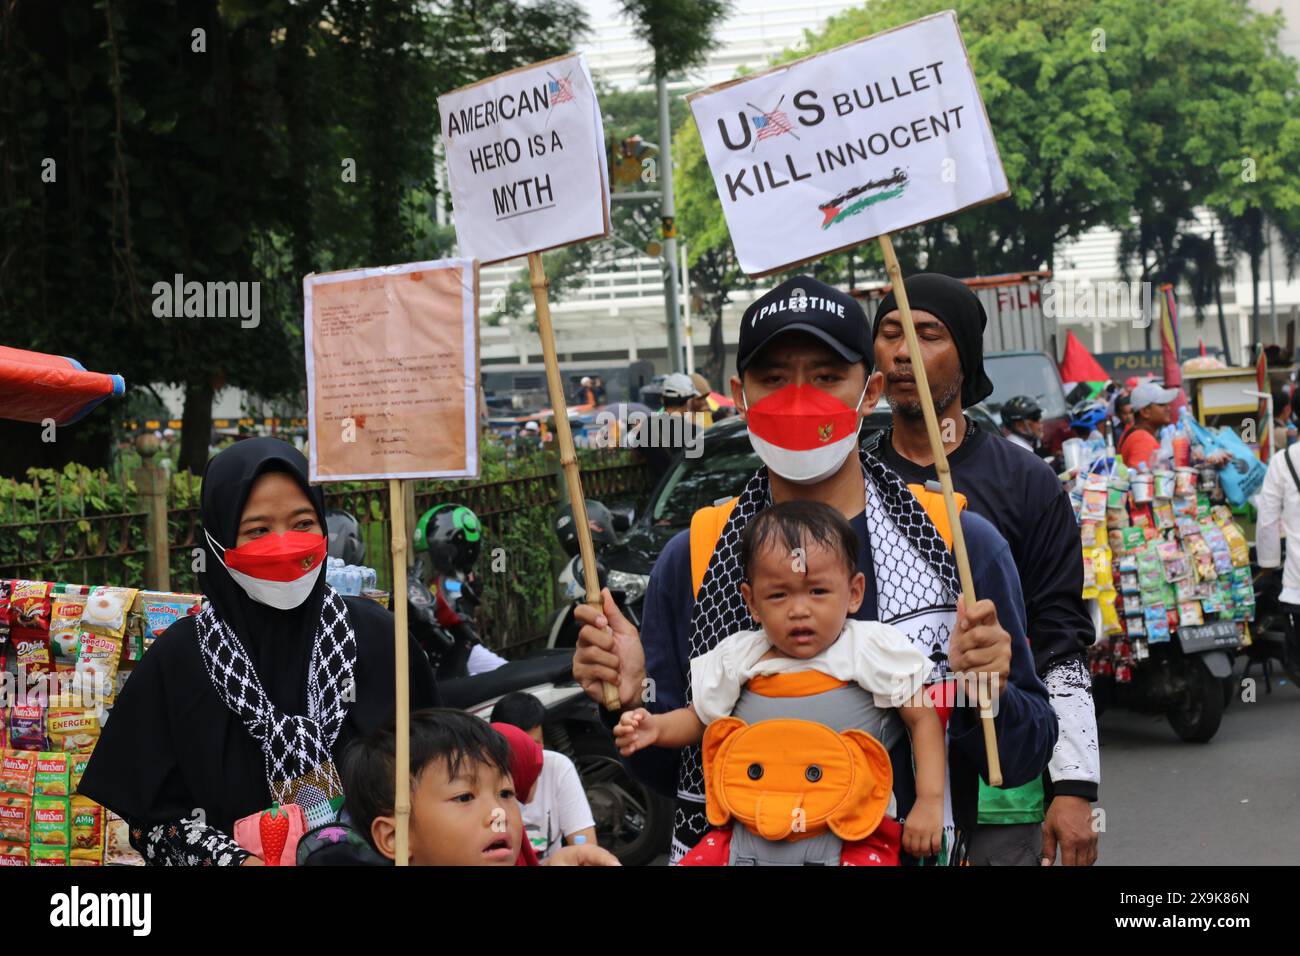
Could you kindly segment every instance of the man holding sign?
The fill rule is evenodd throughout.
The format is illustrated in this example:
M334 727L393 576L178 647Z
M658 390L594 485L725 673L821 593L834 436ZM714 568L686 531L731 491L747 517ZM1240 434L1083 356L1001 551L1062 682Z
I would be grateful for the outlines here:
M765 503L784 496L817 498L855 517L866 490L860 539L871 549L862 566L875 571L873 615L904 630L916 645L929 644L940 677L947 668L981 677L977 720L969 707L956 707L949 725L953 819L966 835L973 828L976 770L994 786L1018 786L1042 772L1056 736L1056 720L1030 662L1019 587L1006 543L984 520L960 512L922 363L915 375L942 495L941 505L920 485L909 490L871 455L852 456L859 420L880 394L881 377L871 375L865 315L839 302L836 291L801 278L778 287L745 314L734 394L770 474L761 470L724 514L696 515L688 547L694 558L713 550L685 585L697 594L685 642L678 625L675 661L657 639L642 646L608 600L604 616L587 611L575 671L586 683L617 678L625 704L643 670L683 680L683 660L706 650L747 617L731 593L740 582L734 559L736 528ZM1009 195L1007 183L954 14L947 12L688 97L741 266L751 276L771 274L878 237L889 275L899 289L903 278L888 233ZM698 756L686 749L680 771L677 855L688 846L703 815L690 804L703 790ZM786 328L809 339L791 338L753 367L754 352ZM910 349L920 351L904 290L899 291L900 317ZM649 635L660 597L652 575L644 624ZM696 528L718 543L715 548L694 546ZM903 779L909 768L895 756L896 775ZM950 862L962 858L960 842L946 855ZM663 686L647 687L662 703ZM667 618L680 599L661 609Z
M964 613L956 610L957 574L943 534L920 499L875 458L857 452L858 426L883 392L883 377L873 373L869 325L859 305L849 296L812 278L801 277L784 282L751 305L742 319L737 375L730 382L738 410L750 425L751 441L766 466L752 477L737 500L697 513L690 530L673 537L657 562L648 587L641 633L622 617L606 590L603 611L583 606L574 612L583 624L573 672L590 694L600 696L600 681L617 683L622 704L662 712L686 705L689 662L735 631L754 626L740 596L739 536L744 527L766 504L801 498L826 503L848 518L859 540L858 567L867 577L866 597L854 617L894 624L935 664L934 680L952 671L992 674L999 695L996 722L1004 776L1012 785L1034 779L1046 766L1057 732L1044 686L1036 679L1024 631L1019 583L1006 544L986 521L968 512L961 517L980 601ZM650 785L679 797L673 857L680 857L706 830L700 749L688 746L679 753L652 749L637 753L628 763ZM978 777L987 773L984 745L973 706L956 706L948 724L951 808L950 820L964 837L973 828ZM891 752L898 815L905 816L914 796L911 752L905 736ZM946 861L961 859L959 839L949 843Z

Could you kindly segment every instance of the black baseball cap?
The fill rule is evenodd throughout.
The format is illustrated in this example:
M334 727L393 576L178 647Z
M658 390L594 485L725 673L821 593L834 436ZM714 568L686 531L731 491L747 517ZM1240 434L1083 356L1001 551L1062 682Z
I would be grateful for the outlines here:
M853 297L810 276L797 276L783 282L760 297L747 308L742 318L737 357L737 370L741 375L757 353L778 335L792 331L807 332L823 342L848 363L864 362L869 373L873 364L870 328L864 311Z

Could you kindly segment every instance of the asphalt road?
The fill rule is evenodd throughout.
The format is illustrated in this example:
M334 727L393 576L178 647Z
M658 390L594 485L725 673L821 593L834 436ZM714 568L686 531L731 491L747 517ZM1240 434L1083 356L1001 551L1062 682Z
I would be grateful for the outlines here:
M1099 721L1102 779L1098 805L1106 812L1097 865L1300 865L1300 689L1274 672L1271 695L1266 693L1259 667L1253 668L1257 701L1243 704L1239 694L1225 712L1218 734L1207 744L1182 743L1164 719L1116 709L1106 711Z

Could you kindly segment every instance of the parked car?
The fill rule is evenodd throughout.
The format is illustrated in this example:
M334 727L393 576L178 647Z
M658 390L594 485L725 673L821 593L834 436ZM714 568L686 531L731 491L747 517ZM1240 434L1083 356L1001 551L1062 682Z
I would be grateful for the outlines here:
M1049 453L1058 454L1063 440L1072 435L1069 425L1069 413L1064 390L1057 367L1046 353L1034 351L990 353L984 357L984 368L994 386L994 391L982 404L1000 424L1000 411L1003 404L1012 397L1023 395L1033 398L1042 409L1043 443Z

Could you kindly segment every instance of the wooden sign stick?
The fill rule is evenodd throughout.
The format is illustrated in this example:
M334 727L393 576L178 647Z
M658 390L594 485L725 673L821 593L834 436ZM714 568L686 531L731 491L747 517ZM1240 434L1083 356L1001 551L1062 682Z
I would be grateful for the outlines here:
M395 866L408 865L410 804L409 711L409 644L407 620L407 557L406 518L403 494L404 480L389 478L389 504L392 530L391 547L393 567L393 588L391 600L395 623L395 720L396 724L394 809L396 828Z
M581 483L580 473L561 380L547 293L548 282L545 275L541 252L528 253L530 279L545 362L547 380L562 465L577 533L586 590L586 603L598 608L602 606L594 549ZM622 707L618 687L605 681L603 687L604 704L609 711L617 711Z
M890 235L880 235L879 240L903 328L937 473L953 538L953 551L958 570L965 607L969 610L977 602L948 463L909 304L902 274ZM990 699L990 689L982 682L978 682L978 702L985 743L989 774L988 783L994 787L1001 787L1002 780L994 720Z

